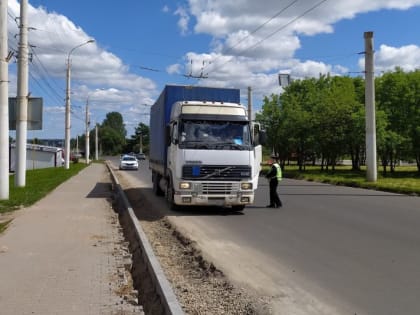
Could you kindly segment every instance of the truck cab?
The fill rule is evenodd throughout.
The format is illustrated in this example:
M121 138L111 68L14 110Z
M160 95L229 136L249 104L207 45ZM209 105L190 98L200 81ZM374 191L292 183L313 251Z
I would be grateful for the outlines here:
M166 179L167 177L166 190L167 197L174 207L181 205L231 206L234 210L241 210L248 204L252 204L254 200L254 191L257 187L261 160L261 146L256 146L251 136L251 127L247 117L246 110L242 105L233 103L211 102L197 102L186 101L178 102L172 107L171 118L168 129L168 141Z

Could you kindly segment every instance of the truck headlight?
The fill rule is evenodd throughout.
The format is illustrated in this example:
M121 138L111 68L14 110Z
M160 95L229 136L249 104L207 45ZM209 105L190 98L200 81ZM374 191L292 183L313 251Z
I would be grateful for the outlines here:
M248 182L245 182L241 183L241 189L244 190L251 190L252 188L252 183Z
M179 188L185 190L191 189L191 183L189 182L180 182L179 184Z

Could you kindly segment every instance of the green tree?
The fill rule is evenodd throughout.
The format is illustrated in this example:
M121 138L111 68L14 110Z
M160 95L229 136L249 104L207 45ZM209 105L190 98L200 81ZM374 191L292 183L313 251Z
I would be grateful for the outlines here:
M100 142L102 150L102 154L107 155L113 155L120 154L123 150L125 146L126 142L126 131L122 116L119 112L112 112L107 114L105 119L101 125L99 129L99 134Z
M354 86L352 80L347 77L337 77L321 76L317 83L318 88L319 100L314 109L314 114L313 118L315 126L315 132L320 149L322 160L328 169L329 164L334 169L336 163L346 152L348 137L351 133L352 114L356 101Z
M365 150L365 143L366 139L365 135L366 117L365 109L364 105L365 101L365 87L364 80L360 77L352 78L354 88L355 96L355 100L350 119L349 124L347 139L347 151L351 158L353 170L360 170L362 163L364 163Z
M409 85L407 98L406 100L408 104L410 113L408 123L408 134L411 141L411 150L412 154L416 161L417 165L418 172L420 172L420 69L412 72L408 73L408 85Z
M149 145L150 139L149 134L150 134L149 130L149 126L148 126L143 123L139 123L139 125L135 128L135 132L127 142L127 149L125 150L132 152L140 152L140 142L142 146L142 152L147 154L149 151Z
M416 159L419 171L420 171L419 156L419 150L418 145L420 141L418 127L420 123L419 107L420 105L419 96L420 80L419 71L408 73L403 72L401 68L396 68L394 72L388 72L376 79L376 83L377 91L376 96L378 108L386 113L387 120L385 141L389 143L383 143L381 148L383 156L381 158L383 166L389 165L392 173L397 162L402 159L407 160L414 158Z
M269 97L264 97L261 113L256 113L256 121L260 122L264 128L267 132L267 146L269 151L283 157L284 162L284 157L280 151L285 148L279 145L278 139L281 139L280 134L281 114L279 100L279 96L274 94Z
M317 103L316 79L309 79L294 81L281 96L283 107L283 122L281 126L281 137L289 143L286 149L289 150L288 154L290 158L296 158L300 169L303 170L305 166L305 162L308 158L315 159L315 145L313 131L314 126L313 121L312 109Z
M261 113L256 117L267 130L269 148L280 156L283 162L291 158L296 159L302 171L309 156L311 159L320 158L323 167L334 166L339 159L350 156L354 170L359 170L364 161L365 149L365 87L363 78L333 77L328 75L310 79L298 80L291 83L280 96L274 94L269 97L265 97ZM420 69L407 73L398 68L393 72L389 72L376 79L376 122L377 146L378 154L385 171L390 166L391 173L400 160L415 160L420 173Z

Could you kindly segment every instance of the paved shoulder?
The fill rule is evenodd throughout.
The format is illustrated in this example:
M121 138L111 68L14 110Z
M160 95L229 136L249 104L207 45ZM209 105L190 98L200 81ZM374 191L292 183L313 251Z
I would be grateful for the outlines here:
M110 179L105 166L101 164L92 164L77 175L61 185L46 197L31 207L22 210L5 233L0 236L0 296L1 314L113 314L118 311L124 311L124 314L139 314L139 308L128 303L123 297L130 294L130 284L119 254L115 251L121 251L122 237L118 231L118 218L110 207L111 188Z

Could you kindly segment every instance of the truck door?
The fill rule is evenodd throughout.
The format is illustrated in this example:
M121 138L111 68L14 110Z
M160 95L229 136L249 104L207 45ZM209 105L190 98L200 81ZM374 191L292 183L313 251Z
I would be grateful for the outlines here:
M178 124L177 122L173 122L170 126L169 139L168 149L167 154L168 154L167 158L168 164L168 171L171 172L175 177L176 171L176 163L173 163L176 161L177 157L178 134Z

